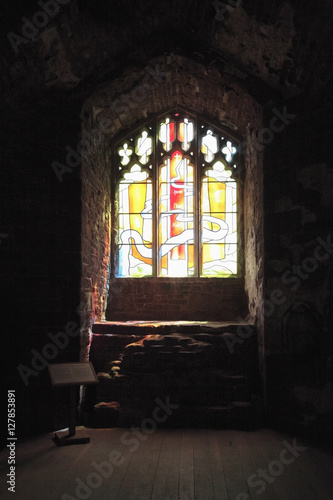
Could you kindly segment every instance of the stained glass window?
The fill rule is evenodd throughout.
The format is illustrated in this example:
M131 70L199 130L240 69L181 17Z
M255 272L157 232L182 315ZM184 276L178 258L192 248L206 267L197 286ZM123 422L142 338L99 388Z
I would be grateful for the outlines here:
M190 277L194 276L226 278L239 275L239 228L237 212L238 168L238 142L228 134L188 113L178 111L155 120L135 134L127 138L115 148L118 167L117 190L118 211L116 277Z

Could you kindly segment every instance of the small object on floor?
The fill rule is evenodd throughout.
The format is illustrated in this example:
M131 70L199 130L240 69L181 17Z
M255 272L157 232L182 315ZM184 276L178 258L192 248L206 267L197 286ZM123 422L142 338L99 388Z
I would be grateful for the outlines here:
M90 438L86 433L85 429L77 429L73 435L68 428L67 430L61 431L56 432L53 439L57 446L64 446L76 444L86 444L90 442Z
M117 422L119 417L120 405L118 402L112 401L114 402L100 402L94 406L94 427L99 428L110 428L115 426Z

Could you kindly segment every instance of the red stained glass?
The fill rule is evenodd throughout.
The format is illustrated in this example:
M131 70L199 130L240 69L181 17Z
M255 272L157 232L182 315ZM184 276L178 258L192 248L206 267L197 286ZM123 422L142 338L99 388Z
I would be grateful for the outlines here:
M173 142L175 139L175 126L174 122L170 122L172 123L169 123L169 138L170 142Z
M184 202L184 190L177 186L177 184L183 184L184 180L184 176L182 167L182 157L181 152L177 151L173 153L171 161L171 177L173 181L170 187L170 210L173 211L182 209ZM170 237L177 236L183 232L183 224L177 221L178 214L170 215ZM180 245L171 250L171 259L178 260L185 259L185 254L184 245Z

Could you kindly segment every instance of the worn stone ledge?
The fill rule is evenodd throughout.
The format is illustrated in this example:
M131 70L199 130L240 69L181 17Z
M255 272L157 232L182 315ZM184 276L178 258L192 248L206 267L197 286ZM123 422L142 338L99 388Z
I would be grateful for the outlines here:
M103 335L140 335L177 333L196 334L202 333L221 334L226 332L231 333L236 333L240 327L252 328L255 332L255 327L252 323L245 321L232 322L194 321L128 321L124 322L112 321L104 321L100 322L96 322L93 327L93 333Z

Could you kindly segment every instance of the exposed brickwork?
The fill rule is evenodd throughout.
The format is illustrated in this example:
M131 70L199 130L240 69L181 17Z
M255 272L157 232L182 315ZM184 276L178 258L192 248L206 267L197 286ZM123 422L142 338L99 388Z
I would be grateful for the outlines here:
M248 305L251 319L258 325L261 370L264 377L264 360L265 356L264 335L264 313L263 309L264 291L264 242L263 219L263 194L262 145L258 140L258 132L254 131L248 134L248 142L249 146L245 170L246 174L245 184L244 207L245 235L245 242L246 288L248 296Z
M106 294L109 278L110 233L111 221L110 208L111 204L110 191L110 178L109 171L105 167L106 152L104 144L98 144L92 157L89 150L83 158L82 183L82 249L81 305L82 350L81 359L87 359L87 351L91 338L91 327L95 320L100 320L104 317ZM89 142L88 148L93 143Z
M106 320L118 320L125 321L133 319L144 320L208 320L232 320L236 318L243 318L247 313L247 300L242 282L238 284L228 284L227 280L213 279L190 279L186 280L172 279L124 279L112 280L108 300L108 309L106 315Z
M129 68L123 76L106 86L86 101L83 111L93 115L91 126L96 127L103 122L109 125L103 129L111 137L131 129L150 116L177 105L181 105L202 114L238 132L245 137L247 128L252 127L255 131L261 123L260 107L248 94L244 88L228 75L222 75L214 66L199 63L182 56L170 55L166 57L158 57L151 59L143 69L135 68Z

